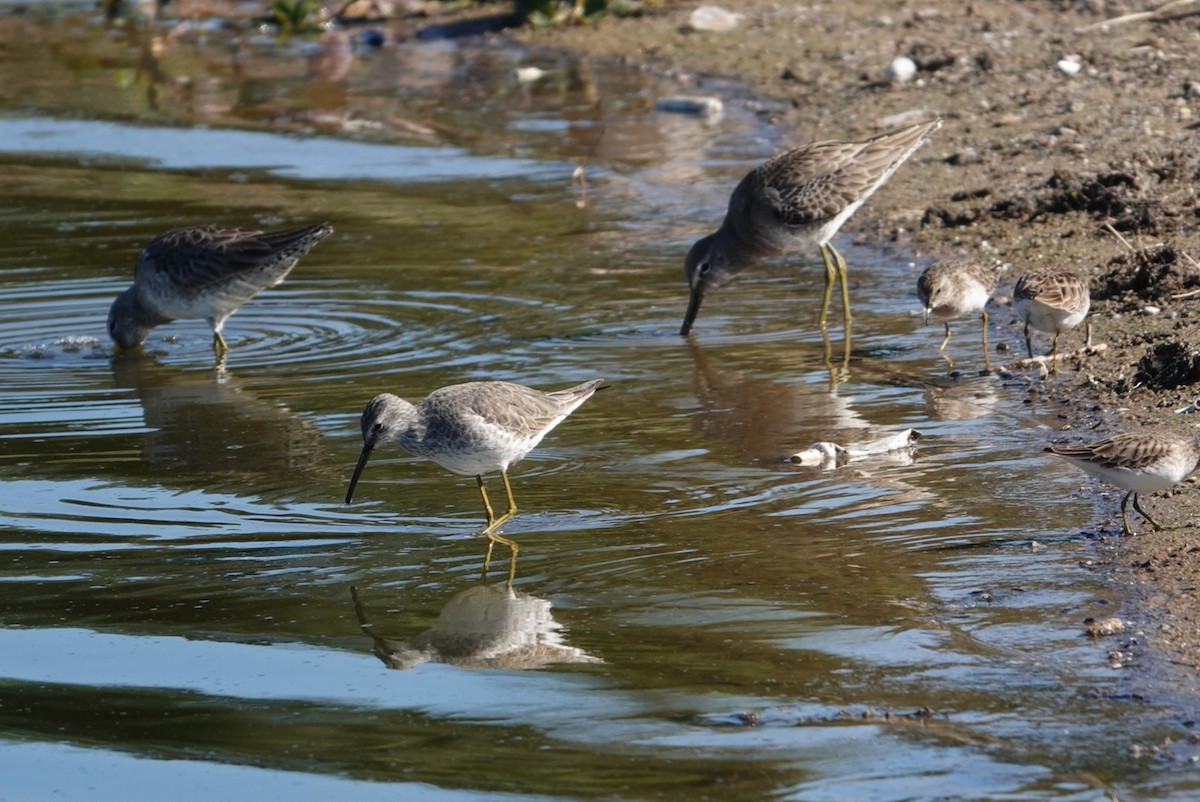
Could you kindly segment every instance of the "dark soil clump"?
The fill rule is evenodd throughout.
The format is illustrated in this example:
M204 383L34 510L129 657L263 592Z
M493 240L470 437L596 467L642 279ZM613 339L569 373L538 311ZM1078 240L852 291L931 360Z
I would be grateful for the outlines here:
M1183 386L1200 382L1200 350L1177 341L1157 343L1139 360L1134 378L1135 385L1141 385L1153 390L1170 390Z
M1184 259L1179 250L1171 243L1118 255L1109 261L1108 270L1093 280L1091 290L1093 300L1116 300L1135 305L1146 302L1164 302L1193 288L1200 288L1200 268Z

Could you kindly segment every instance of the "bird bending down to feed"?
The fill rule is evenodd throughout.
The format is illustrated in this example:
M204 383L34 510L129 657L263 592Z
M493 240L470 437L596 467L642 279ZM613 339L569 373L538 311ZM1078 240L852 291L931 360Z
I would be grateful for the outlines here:
M268 232L217 225L194 226L171 230L154 238L138 256L133 285L118 296L110 308L107 325L110 336L120 348L133 348L142 344L154 327L178 319L205 319L214 332L213 347L219 359L229 350L221 332L226 319L262 289L281 283L298 261L319 241L334 231L327 223L282 231Z
M1118 434L1091 444L1058 444L1049 446L1046 450L1067 460L1098 479L1126 491L1120 506L1124 534L1135 534L1130 528L1126 511L1128 501L1132 496L1134 508L1158 531L1163 527L1140 507L1137 494L1168 489L1196 470L1200 461L1200 438L1150 431Z
M820 141L785 151L750 171L733 190L724 220L717 231L695 242L685 259L685 272L691 295L680 334L689 334L706 293L729 282L741 271L764 260L798 248L817 246L824 262L826 277L819 324L824 329L835 281L841 281L844 318L848 326L850 314L846 263L830 240L849 217L943 124L940 117L856 142Z
M1051 370L1056 373L1058 366L1058 342L1061 334L1075 327L1085 319L1090 307L1090 295L1087 285L1080 277L1068 271L1054 268L1044 268L1022 276L1015 286L1013 293L1013 308L1016 315L1024 324L1024 333L1029 359L1033 358L1030 331L1030 327L1053 335L1052 360ZM1086 339L1090 344L1090 331Z
M379 394L367 404L360 421L364 444L348 488L345 503L350 503L358 480L374 449L390 440L415 456L426 458L457 474L475 476L487 517L487 526L479 533L489 538L484 570L486 574L495 542L510 547L509 583L514 579L518 544L496 532L518 511L506 470L524 457L555 427L602 387L604 379L596 379L564 390L544 392L514 383L494 381L464 383L437 389L415 405L389 393ZM507 498L507 511L496 517L484 488L483 475L497 471L501 474Z
M939 350L952 368L954 363L944 351L951 337L949 320L981 312L983 349L986 370L991 369L987 335L988 315L986 307L998 283L999 271L997 267L970 260L950 260L935 263L923 272L917 283L917 294L924 310L926 325L931 317L945 321L945 337Z

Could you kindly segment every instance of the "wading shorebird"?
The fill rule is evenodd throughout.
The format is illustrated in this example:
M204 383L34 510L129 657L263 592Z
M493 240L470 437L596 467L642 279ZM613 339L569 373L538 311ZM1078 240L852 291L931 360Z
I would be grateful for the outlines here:
M1090 294L1087 284L1078 276L1068 271L1054 268L1043 268L1022 276L1015 286L1013 293L1013 307L1015 315L1023 322L1028 358L1033 359L1030 328L1054 335L1051 356L1051 371L1057 373L1058 368L1058 343L1061 334L1077 326L1085 319L1090 308ZM1090 330L1085 341L1090 344Z
M214 332L213 348L220 360L229 349L221 333L225 322L235 311L264 288L280 284L296 264L318 242L333 232L328 223L288 230L268 232L216 225L187 227L171 230L154 238L138 256L134 284L118 296L110 308L107 325L110 336L120 348L140 347L154 327L178 319L205 319Z
M351 502L356 484L374 449L390 440L413 455L431 460L454 473L475 476L485 509L488 524L480 533L489 539L484 568L485 576L495 542L510 547L509 583L514 579L519 544L496 533L499 527L513 517L517 510L507 472L508 468L525 457L546 435L603 386L604 379L597 379L560 391L544 392L518 384L498 381L470 382L437 389L415 405L390 393L379 394L367 404L361 419L363 446L346 494L346 504ZM483 474L500 471L507 498L507 511L496 517L484 488Z
M893 130L858 142L820 141L785 151L750 171L733 190L724 220L717 231L697 241L686 256L685 273L691 294L680 335L689 334L706 293L729 282L741 271L767 259L796 249L817 246L827 271L819 324L825 329L834 283L840 279L845 322L848 327L851 318L846 263L830 240L850 216L943 124L939 117L929 121Z
M988 317L986 306L998 284L999 272L998 267L971 260L951 260L936 262L923 272L917 283L917 294L924 310L926 325L931 318L945 320L945 337L939 349L951 368L954 362L945 351L951 336L949 320L979 313L982 319L982 339L986 370L991 369L987 335Z
M1200 461L1200 436L1188 437L1167 433L1144 431L1119 434L1091 444L1058 444L1047 447L1046 451L1063 458L1100 480L1126 491L1120 506L1124 534L1135 535L1129 525L1126 508L1131 496L1134 508L1157 530L1163 529L1139 504L1138 494L1163 490L1174 486L1196 470Z

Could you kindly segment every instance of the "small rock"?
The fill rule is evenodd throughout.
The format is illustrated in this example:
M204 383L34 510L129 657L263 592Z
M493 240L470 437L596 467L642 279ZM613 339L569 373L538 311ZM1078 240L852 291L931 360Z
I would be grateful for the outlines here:
M1150 316L1159 314L1161 312L1161 308L1151 305L1147 305L1140 310L1142 315Z
M1075 75L1083 68L1079 62L1069 58L1060 59L1056 64L1056 69L1067 75Z
M656 111L702 116L710 118L719 117L723 112L723 103L719 98L708 96L670 96L656 101L655 106Z
M1099 620L1092 618L1084 619L1085 629L1088 636L1096 638L1110 636L1124 631L1125 627L1125 622L1119 618L1115 616Z
M515 68L514 74L518 83L526 84L535 82L545 76L546 72L540 68L535 66L523 66Z
M913 60L903 55L892 60L885 69L885 78L889 83L896 84L906 83L912 79L917 73L917 66Z
M702 5L693 11L689 20L690 27L699 31L713 31L722 32L736 29L743 17L741 13L731 12L719 6L711 5Z

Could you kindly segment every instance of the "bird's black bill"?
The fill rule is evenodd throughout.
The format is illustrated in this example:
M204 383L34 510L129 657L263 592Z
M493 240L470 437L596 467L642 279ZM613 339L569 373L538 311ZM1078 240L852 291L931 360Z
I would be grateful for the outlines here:
M703 290L700 288L692 290L689 303L682 326L679 332L681 336L688 336L699 310L703 297Z
M361 453L350 482L345 500L347 504L351 503L355 487L369 459L373 449L370 444L365 444Z

